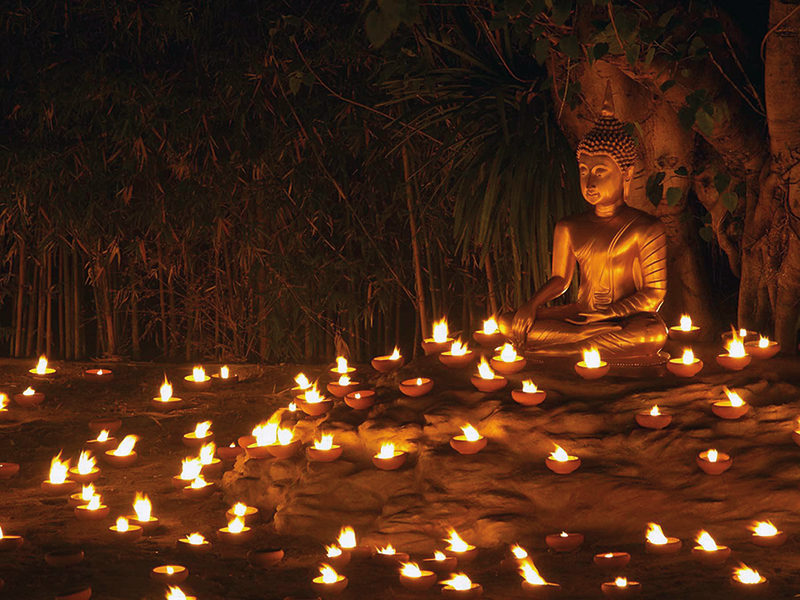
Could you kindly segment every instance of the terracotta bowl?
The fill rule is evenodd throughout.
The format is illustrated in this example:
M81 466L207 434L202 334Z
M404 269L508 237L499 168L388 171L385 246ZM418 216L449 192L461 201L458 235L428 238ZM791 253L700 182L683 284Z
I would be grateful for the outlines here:
M456 558L459 566L468 564L472 562L477 558L479 551L478 547L471 546L469 549L463 552L458 552L447 549L443 552L448 556Z
M389 355L373 358L371 364L374 369L381 373L386 374L391 372L403 366L405 361L402 356L396 360L389 360Z
M399 386L400 391L405 395L411 397L420 397L426 395L433 389L434 385L433 380L422 377L422 385L416 385L417 378L406 380L400 383Z
M89 422L89 428L95 435L99 435L104 430L108 430L110 435L112 435L121 428L122 422L121 418L114 416L106 416L102 417L98 417L92 418Z
M55 597L55 600L89 600L92 596L92 591L91 587L84 587L82 588L76 588L61 592Z
M648 541L645 542L647 552L654 555L670 555L678 553L682 548L682 542L679 538L667 537L667 544L654 544Z
M102 455L106 463L114 467L121 468L129 467L135 463L138 456L136 452L134 451L127 455L121 456L117 456L113 454L113 450L107 450Z
M257 446L255 443L248 446L246 450L246 453L249 458L258 459L263 459L272 458L273 456L268 447L269 446Z
M488 440L485 436L476 441L468 441L464 435L459 435L451 439L450 442L451 447L459 453L463 455L467 455L476 454L486 447Z
M239 446L235 446L232 448L229 446L218 446L216 452L218 456L222 459L226 461L233 461L237 459L239 455L245 452L245 450Z
M697 546L692 549L692 557L703 565L716 565L724 563L727 560L731 553L730 547L724 546L718 546L718 550L713 552L704 551L701 547Z
M22 407L29 407L36 406L42 403L45 398L45 394L41 392L37 392L32 395L28 396L21 394L14 394L13 399L15 403Z
M514 362L505 362L496 357L491 358L490 363L492 368L498 373L502 375L513 375L523 370L527 365L527 360L522 356L517 356Z
M747 330L747 334L742 338L744 343L753 341L757 342L761 336L758 332L751 330ZM733 336L733 332L729 330L721 334L720 338L723 343L727 343L731 341ZM736 333L738 337L738 328Z
M84 558L84 552L81 550L76 550L67 549L48 552L45 556L45 561L49 566L57 568L67 568L78 564L82 562Z
M572 473L580 467L581 463L581 459L576 457L565 462L560 462L548 457L546 459L546 466L555 473L563 475Z
M360 382L352 381L347 385L341 385L337 382L331 382L326 385L327 390L336 397L342 398L353 392L358 391L364 385Z
M245 451L248 446L256 443L256 438L253 434L244 435L239 437L237 441L238 446Z
M100 470L95 467L87 474L80 474L77 468L73 467L68 470L68 478L81 485L95 482L100 478L101 474Z
M678 326L669 327L669 338L681 342L688 343L697 340L699 336L701 328L693 325L689 331L684 331Z
M762 348L758 346L758 341L754 342L746 342L745 344L746 352L754 357L754 358L762 360L770 359L780 352L781 348L780 344L774 341L770 341L769 346Z
M89 440L84 444L85 448L98 455L102 455L106 451L115 449L120 441L113 437L109 437L106 441L98 441L97 439Z
M175 410L182 409L185 405L184 399L173 397L169 401L165 402L155 398L151 400L151 407L158 412L169 412Z
M506 340L505 336L499 331L492 334L487 334L480 330L473 333L473 340L483 347L493 349L504 344Z
M617 598L621 599L628 598L637 597L641 595L641 591L642 585L638 582L632 581L628 581L627 585L623 587L618 586L613 582L607 582L602 584L601 589L602 593L607 597L612 598Z
M539 390L535 392L525 392L521 390L512 390L512 399L519 404L526 406L533 406L541 404L546 399L546 392Z
M4 463L0 462L0 479L9 479L17 475L20 469L20 465L15 463Z
M0 551L14 551L18 549L23 545L24 539L22 536L12 535L4 535L4 537L0 539Z
M557 552L571 552L575 550L583 544L584 540L583 534L577 533L567 533L567 537L564 537L559 534L550 534L546 536L546 542L547 546Z
M377 552L371 557L374 563L383 567L391 567L389 568L399 567L402 562L409 562L409 557L408 553L402 552L397 552L391 555Z
M529 598L534 598L540 600L550 600L562 597L562 590L559 584L551 583L547 583L543 585L535 585L523 580L521 585L525 596Z
M249 551L247 556L254 567L265 568L269 568L279 563L284 558L284 551L279 548L263 548Z
M598 554L593 557L594 564L601 568L608 569L622 569L630 563L631 557L629 553L625 552L609 552L611 553Z
M75 492L78 488L78 483L68 479L62 484L54 484L49 481L43 481L40 486L41 491L46 494L55 496L62 495L68 495Z
M297 451L301 448L302 444L301 439L296 439L285 445L281 445L277 443L268 445L267 447L270 453L277 459L285 459L290 457L297 453Z
M673 416L668 414L652 415L648 412L647 412L636 413L635 420L640 426L644 428L659 430L666 428L671 422Z
M362 545L346 549L341 549L345 552L349 552L352 560L366 560L371 558L374 553L374 548L371 546Z
M430 589L436 582L437 578L435 572L421 570L421 577L414 577L414 578L406 576L401 573L399 577L402 586L412 591L424 591Z
M184 389L193 391L197 392L201 392L210 389L212 382L210 376L206 376L204 380L201 382L194 381L191 375L188 375L183 378L183 385Z
M260 517L260 513L256 507L248 506L244 516L241 517L244 522L246 526L252 526L259 521ZM226 517L228 521L233 520L237 515L233 511L233 509L229 509L226 513Z
M462 591L453 588L449 586L444 586L442 589L442 597L462 600L471 600L481 598L483 594L483 590L481 585L473 582L471 589Z
M207 482L207 485L201 488L192 488L188 486L182 489L182 493L185 498L192 499L202 499L210 497L216 490L217 485L213 482Z
M699 454L696 458L696 461L699 467L705 472L710 475L720 475L729 469L732 464L732 458L725 453L719 452L718 460L715 462L711 462L703 458ZM700 454L706 454L704 452Z
M457 369L465 368L467 366L473 361L475 354L473 351L469 350L463 355L453 355L449 350L439 354L439 361L446 366L450 368Z
M152 515L148 521L142 521L138 519L137 515L134 514L127 517L129 521L129 526L134 526L141 527L143 534L149 535L155 532L160 526L160 520L156 517L152 517Z
M207 539L201 544L196 544L198 545L188 543L185 539L182 538L177 540L177 547L180 549L192 554L199 555L203 555L209 553L212 547L211 543Z
M486 393L490 393L498 391L506 387L508 380L504 377L496 375L493 379L484 379L477 375L472 375L471 382L480 392Z
M740 406L732 406L729 400L721 400L723 401L716 402L712 404L712 412L717 416L723 419L730 420L739 419L747 413L749 409L749 404L746 402Z
M433 558L423 559L421 562L421 568L436 573L451 573L456 568L458 560L456 556L447 556L444 560L438 561Z
M334 444L330 450L320 450L310 445L306 450L308 459L315 462L332 462L338 459L341 455L343 450L341 446Z
M107 517L110 511L109 507L105 505L101 505L97 510L88 510L85 505L81 505L74 508L74 514L79 520L92 521L102 520Z
M109 527L113 539L118 542L122 542L126 543L135 541L143 536L143 529L140 527L135 525L129 524L128 531L120 532L116 529L116 525Z
M171 481L172 487L178 489L182 489L191 484L192 480L187 479L183 479L178 475L172 477Z
M103 369L103 374L98 376L98 369L90 369L83 372L83 379L90 382L97 383L107 383L114 380L114 373L108 369Z
M355 410L365 410L371 408L375 402L375 392L372 390L362 390L348 394L345 398L345 403L351 408Z
M0 409L0 422L7 422L14 421L15 417L13 413L7 409Z
M348 584L348 580L346 576L339 575L337 582L330 584L326 584L322 582L322 577L317 577L312 580L312 589L314 593L324 597L337 595L344 591Z
M575 364L575 370L578 375L587 380L592 380L602 378L610 371L610 364L602 360L598 368L588 368L583 361L581 361Z
M79 492L69 496L67 500L68 506L73 509L79 506L87 503L87 501L83 499L81 493Z
M752 596L763 596L768 590L768 580L761 575L760 582L753 584L746 584L741 582L734 577L730 577L731 586L735 591L737 595L749 597Z
M186 580L189 574L189 570L181 565L171 565L173 568L178 567L172 574L167 573L165 569L166 565L154 568L150 572L150 578L155 582L166 585L177 585Z
M701 371L704 365L703 361L699 359L695 359L693 363L687 365L683 363L681 358L674 358L676 359L671 359L667 362L666 366L669 372L678 377L685 378L691 378Z
M771 536L762 536L752 535L750 539L753 544L760 547L769 548L782 546L788 538L787 532L779 532L775 535Z
M223 468L223 463L220 459L216 458L212 458L212 462L208 464L203 464L201 467L201 474L206 478L214 477L218 475L222 472Z
M213 385L219 387L230 387L235 385L239 383L239 375L234 373L229 373L229 377L224 379L217 373L213 373L211 377Z
M182 436L182 441L185 446L191 448L199 448L208 443L214 440L214 433L209 431L205 437L198 438L195 434L195 432L190 432Z
M747 354L743 357L738 358L729 356L728 354L721 354L716 357L717 364L726 369L738 371L743 369L750 364L752 357L751 355Z
M392 458L384 459L373 456L373 464L379 469L388 471L397 469L403 465L406 461L407 453L403 451L396 451Z
M248 543L252 540L254 533L253 529L249 527L245 527L240 533L233 533L229 531L227 527L225 527L218 530L217 535L220 542L230 545L240 545Z
M310 403L300 399L297 403L297 405L306 415L314 417L328 413L333 407L333 401L330 399L326 399L320 402Z
M447 338L443 343L435 342L432 338L422 340L422 346L426 356L440 353L449 350L454 340L451 338Z

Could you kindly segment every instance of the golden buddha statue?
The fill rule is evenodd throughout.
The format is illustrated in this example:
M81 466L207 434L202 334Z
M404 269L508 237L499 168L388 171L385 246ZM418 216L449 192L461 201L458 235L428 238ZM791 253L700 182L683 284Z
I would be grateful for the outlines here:
M632 181L636 152L635 142L616 118L609 83L601 115L593 129L582 139L577 148L582 194L593 210L563 218L555 225L551 276L517 312L500 316L500 330L533 356L570 356L595 347L603 358L657 357L667 338L667 328L657 313L665 298L667 283L667 255L665 229L660 220L624 203ZM577 303L550 307L544 306L566 292L573 278L576 262L581 271Z

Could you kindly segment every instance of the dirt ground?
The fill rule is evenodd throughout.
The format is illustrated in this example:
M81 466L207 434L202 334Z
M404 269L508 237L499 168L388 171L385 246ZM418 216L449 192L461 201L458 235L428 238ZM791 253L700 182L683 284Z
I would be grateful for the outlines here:
M181 564L189 567L190 577L181 587L202 600L279 600L289 596L312 598L309 583L322 552L322 542L311 535L279 535L271 522L256 526L256 538L249 546L235 547L217 543L216 530L226 525L225 511L231 506L219 492L207 500L186 500L169 479L180 471L181 459L191 453L180 440L198 421L211 420L218 445L227 445L288 403L292 377L301 370L313 378L324 372L327 366L237 366L242 382L232 389L194 394L181 389L180 382L190 367L184 365L109 364L116 379L105 387L85 382L79 377L88 364L54 364L60 371L52 382L32 382L47 398L39 408L25 409L10 405L16 421L0 424L0 462L18 462L22 469L16 478L0 481L0 525L5 533L25 536L24 546L14 553L0 552L0 577L6 582L0 598L53 599L60 591L91 585L94 599L165 599L165 586L151 582L148 571L161 564ZM770 593L762 597L785 598L800 593L797 575L800 559L796 535L778 550L759 549L748 543L744 522L738 539L725 539L735 556L722 567L703 567L692 561L688 547L693 545L684 531L671 532L668 524L698 520L697 512L676 500L669 514L661 514L667 535L684 537L684 550L673 559L647 556L642 543L628 536L587 535L585 547L567 556L545 551L542 534L518 540L530 553L543 576L566 587L568 598L600 598L600 583L614 578L591 563L593 554L610 550L631 552L633 559L624 574L644 584L643 597L705 599L728 596L731 570L741 560L770 579ZM746 504L767 488L784 529L795 535L800 529L800 516L796 515L799 449L791 441L792 418L800 411L800 361L785 357L754 365L741 374L724 373L713 364L713 348L698 353L709 366L692 384L718 385L730 379L730 385L752 386L748 398L760 415L736 435L751 446L760 444L756 425L773 424L762 443L779 447L781 459L764 462L772 471L748 478L703 480L699 492L721 516L740 492ZM116 438L132 433L142 437L136 447L139 457L133 468L117 469L104 465L96 488L111 509L109 517L97 523L78 521L64 499L41 494L39 484L46 479L51 459L60 451L75 464L84 441L93 437L87 425L91 417L109 413L123 415L123 425ZM631 385L636 376L613 377L601 383L583 383L565 371L539 372L543 385L561 388L560 401L582 394L580 410L588 414L611 396L659 393L668 398L671 389L684 383L662 377ZM351 582L342 599L438 598L439 588L414 594L399 586L396 571L365 563L353 563L343 570ZM482 548L479 558L463 570L485 588L484 599L500 600L524 597L517 573L499 567L508 550L507 543ZM136 491L148 493L161 529L133 544L118 544L108 530L118 515L129 515ZM175 385L176 395L190 400L187 408L170 414L153 413L148 406L166 372ZM6 360L0 363L0 391L12 395L33 381L26 374L31 362ZM267 570L252 568L247 559L248 548L282 546L287 555L280 564ZM43 559L46 552L67 547L83 549L87 558L79 565L65 570L50 568ZM177 539L197 530L214 543L211 555L189 557L176 548ZM642 511L636 500L622 495L609 524ZM603 493L598 477L575 481L584 497ZM667 491L694 487L694 471L691 479L665 482ZM677 427L688 435L709 425L697 420ZM787 392L778 398L763 392L764 388L785 383ZM625 430L641 444L644 433L626 420ZM581 501L591 519L599 519L596 509ZM606 474L619 486L619 472ZM660 458L655 454L649 458L656 470ZM542 419L549 408L544 404L538 413ZM427 363L424 370L444 369ZM659 487L657 477L647 485ZM599 497L597 504L610 511Z

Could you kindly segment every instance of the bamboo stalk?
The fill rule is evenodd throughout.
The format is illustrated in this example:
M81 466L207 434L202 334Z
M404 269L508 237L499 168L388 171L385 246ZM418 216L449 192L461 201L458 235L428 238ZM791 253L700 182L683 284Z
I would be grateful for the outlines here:
M496 292L496 282L492 266L491 253L487 253L484 261L484 265L487 277L488 295L489 302L493 316L498 314L498 304Z
M46 297L46 273L47 261L45 251L43 249L40 257L39 276L37 299L37 314L36 341L36 354L41 355L45 349L44 345L45 341Z
M51 356L53 349L53 331L52 327L53 323L53 312L52 308L53 301L52 286L53 282L52 275L53 250L49 249L46 254L46 336L45 349L47 356Z
M404 172L407 203L409 215L409 223L412 245L412 252L415 272L416 300L420 326L424 336L428 329L426 306L422 276L422 270L417 227L415 215L414 198L410 179L411 175L407 149L405 145L402 148L402 156ZM415 341L415 348L414 352L416 356L417 343Z
M165 290L163 270L163 257L160 237L156 239L157 253L157 269L159 288L159 299L161 327L161 347L162 351L165 355L169 355L169 347L167 325Z
M17 300L15 306L15 326L14 349L13 355L19 358L22 354L21 346L22 342L22 335L24 312L25 265L26 261L26 245L21 236L18 240L18 269L17 292Z
M84 343L82 317L82 279L80 275L82 271L77 245L73 240L72 245L72 282L73 290L72 307L73 311L72 318L74 351L73 358L78 359L84 356Z
M40 265L34 262L34 267L32 279L32 287L30 291L28 306L28 318L26 335L25 356L31 356L34 351L34 337L36 332L37 302L39 287L39 275Z
M58 294L56 294L57 300L57 319L59 339L59 355L62 359L66 359L65 315L64 292L64 286L63 282L64 276L64 270L63 266L64 256L63 245L59 242L57 247L56 262Z

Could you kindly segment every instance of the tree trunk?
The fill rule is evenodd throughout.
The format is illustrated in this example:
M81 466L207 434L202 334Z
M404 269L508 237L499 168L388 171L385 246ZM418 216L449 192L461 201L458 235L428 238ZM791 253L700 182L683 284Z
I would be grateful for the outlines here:
M52 274L53 250L48 250L46 257L46 336L45 349L47 356L51 356L53 351L53 331L52 327L53 323L52 315L53 311L52 284Z
M404 172L407 203L412 246L412 251L415 273L416 301L420 325L423 338L429 330L428 326L420 252L412 186L410 181L411 175L409 160L407 150L405 146L402 147L402 156Z

